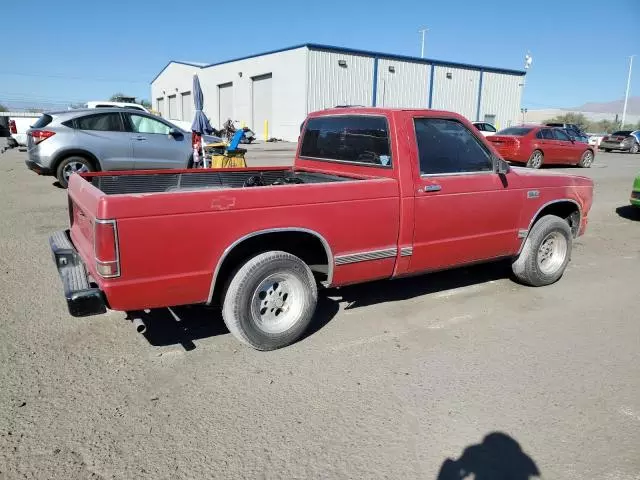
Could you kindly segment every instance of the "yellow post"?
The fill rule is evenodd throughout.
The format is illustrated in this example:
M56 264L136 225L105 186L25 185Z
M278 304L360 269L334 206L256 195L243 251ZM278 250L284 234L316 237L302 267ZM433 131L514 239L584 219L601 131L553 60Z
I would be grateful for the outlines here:
M245 121L242 121L241 124L241 128L243 128L243 130L246 126L246 125Z
M264 120L264 140L267 141L269 137L268 136L268 120Z

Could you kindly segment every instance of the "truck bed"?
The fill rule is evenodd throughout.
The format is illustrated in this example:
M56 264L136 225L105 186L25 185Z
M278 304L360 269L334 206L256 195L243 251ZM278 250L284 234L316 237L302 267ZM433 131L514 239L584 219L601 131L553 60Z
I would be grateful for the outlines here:
M239 188L249 188L255 186L271 186L295 184L315 184L357 180L357 178L305 171L295 171L291 168L283 169L230 170L226 171L197 169L186 171L169 171L148 173L138 172L112 174L104 173L87 175L93 185L107 195L124 194L136 194L198 190L213 190Z

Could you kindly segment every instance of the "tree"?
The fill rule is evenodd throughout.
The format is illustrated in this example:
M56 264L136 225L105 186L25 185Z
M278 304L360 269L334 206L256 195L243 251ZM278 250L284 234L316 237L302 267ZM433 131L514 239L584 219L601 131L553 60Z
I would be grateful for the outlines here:
M143 100L140 100L140 104L146 108L151 109L152 105L150 101L145 99L141 99Z
M123 93L119 92L115 93L110 97L110 101L118 101L119 98L124 96L128 96Z
M3 106L5 105L0 104L0 112L4 112L8 111L7 107Z

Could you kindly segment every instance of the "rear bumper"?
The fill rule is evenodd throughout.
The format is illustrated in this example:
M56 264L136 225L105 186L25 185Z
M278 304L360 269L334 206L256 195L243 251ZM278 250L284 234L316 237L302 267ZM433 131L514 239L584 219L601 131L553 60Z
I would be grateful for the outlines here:
M631 144L624 144L621 142L601 142L599 146L600 149L622 150L628 150L631 148Z
M40 175L52 175L53 173L50 168L46 167L43 166L34 161L30 160L26 160L25 163L28 168L33 171L39 174Z
M631 205L638 207L640 207L640 191L633 191L630 197L630 201Z
M54 261L63 284L64 293L70 314L75 317L80 317L101 314L107 312L107 307L104 294L99 288L92 287L89 281L85 265L71 241L67 231L58 231L49 238L50 245Z

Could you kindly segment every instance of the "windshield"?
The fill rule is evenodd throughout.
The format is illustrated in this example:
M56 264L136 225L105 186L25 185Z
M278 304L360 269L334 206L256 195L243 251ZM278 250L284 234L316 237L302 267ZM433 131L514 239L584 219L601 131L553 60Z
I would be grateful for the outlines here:
M628 136L632 134L632 131L617 131L612 134L614 136Z
M519 136L523 136L527 134L533 130L533 128L523 127L509 127L498 132L497 135L506 135Z

